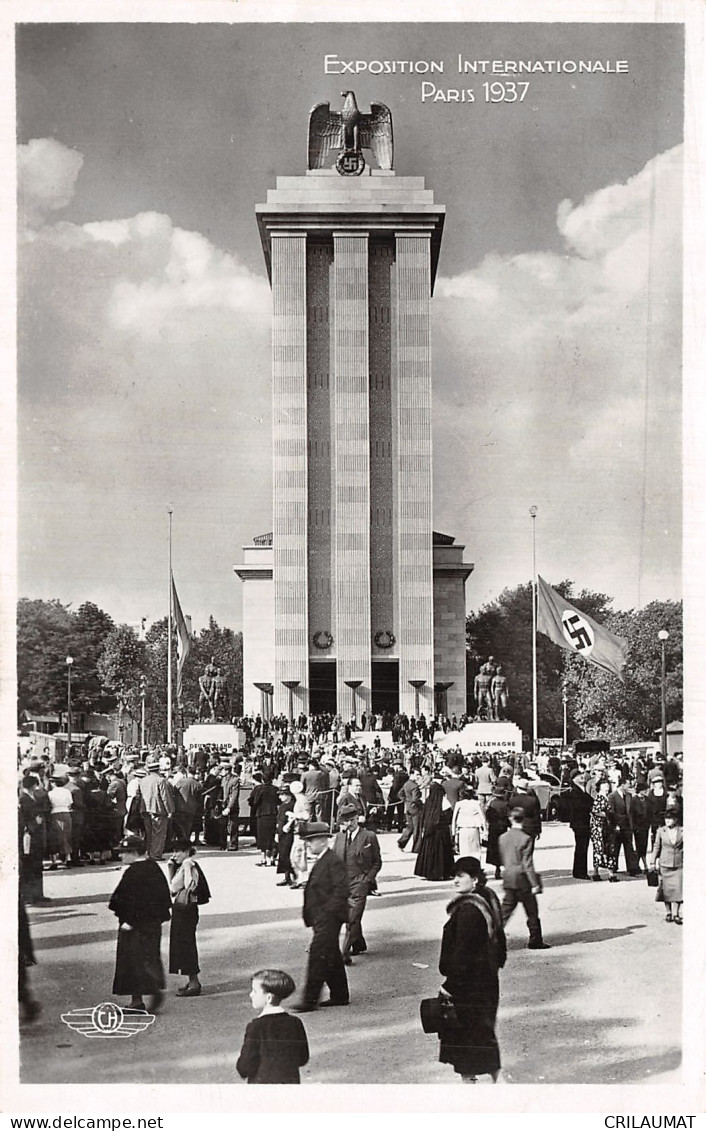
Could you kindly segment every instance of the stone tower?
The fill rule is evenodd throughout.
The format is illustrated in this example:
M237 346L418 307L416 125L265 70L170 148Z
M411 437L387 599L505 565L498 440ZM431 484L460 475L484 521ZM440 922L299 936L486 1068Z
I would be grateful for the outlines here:
M419 177L397 177L393 171L366 167L351 177L334 169L311 169L303 176L281 178L256 210L273 298L272 353L273 407L273 530L244 549L244 563L235 569L244 583L244 710L269 714L331 711L347 718L362 712L461 713L465 710L465 581L472 570L451 538L432 534L432 381L430 308L445 212Z

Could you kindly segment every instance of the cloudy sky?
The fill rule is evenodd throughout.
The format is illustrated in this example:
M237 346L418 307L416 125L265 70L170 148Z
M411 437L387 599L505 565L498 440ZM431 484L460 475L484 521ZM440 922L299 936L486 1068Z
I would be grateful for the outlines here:
M680 596L681 481L680 420L682 33L677 25L477 24L31 25L17 32L17 69L20 208L19 471L19 595L95 602L123 621L166 614L167 504L174 506L174 568L183 608L200 628L212 612L220 622L240 627L240 585L232 570L243 544L271 527L270 297L253 209L279 174L304 173L307 113L318 100L340 105L339 90L353 86L364 110L372 97L393 110L396 173L422 176L448 211L433 305L434 526L464 542L475 569L466 591L472 609L532 575L530 505L537 505L537 563L549 582L565 578L612 595L618 609ZM458 75L457 54L469 60L628 60L628 74L532 74L523 103L486 104L482 75ZM326 75L324 56L348 60L444 60L444 74ZM440 90L473 88L474 103L423 99L423 80Z

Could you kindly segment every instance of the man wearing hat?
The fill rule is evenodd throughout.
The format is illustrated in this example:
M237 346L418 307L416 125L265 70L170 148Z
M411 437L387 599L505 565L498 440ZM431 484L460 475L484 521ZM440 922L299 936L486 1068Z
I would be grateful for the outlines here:
M71 862L74 867L84 867L81 858L81 853L85 822L85 803L84 792L80 784L81 770L80 766L69 766L67 770L67 780L64 787L72 793L71 820Z
M221 780L221 789L223 801L223 815L227 818L226 837L228 851L237 851L239 846L240 793L241 789L241 778L237 762L234 766L229 762L226 767Z
M516 783L516 792L509 798L509 810L521 808L525 814L522 825L523 830L532 840L532 847L539 837L542 829L541 810L539 799L531 789L529 779L525 776L521 776Z
M345 865L349 885L348 916L342 949L344 964L351 965L351 956L362 953L368 949L362 931L362 920L367 898L375 884L375 878L383 865L377 835L358 824L358 810L353 806L343 804L338 815L339 831L333 843L333 851Z
M297 1012L316 1011L324 982L329 986L330 999L322 1005L349 1005L349 991L345 968L339 946L340 927L347 921L349 892L345 865L328 846L329 828L324 822L309 822L301 831L314 860L304 892L303 917L305 925L313 928L313 938L310 946L305 988L300 1003L292 1007Z
M167 837L169 818L173 816L175 809L172 788L165 778L159 772L159 756L151 755L144 764L147 772L136 789L140 799L140 811L143 817L147 854L149 858L157 860L162 859Z
M590 818L593 805L593 799L586 790L588 779L587 774L577 770L572 772L571 777L572 782L568 800L569 808L569 823L575 837L575 847L572 872L573 878L586 880L590 879L588 871L588 848L590 840Z
M412 851L416 851L420 837L420 824L423 805L421 794L420 779L419 771L413 770L408 779L399 789L399 796L403 803L405 819L405 828L403 834L398 838L397 845L403 851L411 838L413 845Z

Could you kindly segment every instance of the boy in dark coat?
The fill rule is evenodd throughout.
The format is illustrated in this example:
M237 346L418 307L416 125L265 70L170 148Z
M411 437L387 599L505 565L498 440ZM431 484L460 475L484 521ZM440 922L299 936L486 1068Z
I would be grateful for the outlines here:
M242 1047L236 1066L237 1072L251 1084L297 1084L301 1083L299 1069L308 1063L309 1051L306 1033L302 1022L284 1011L279 1004L294 991L295 985L290 975L280 970L264 969L253 974L250 998L253 1008L261 1011L258 1017L247 1025Z

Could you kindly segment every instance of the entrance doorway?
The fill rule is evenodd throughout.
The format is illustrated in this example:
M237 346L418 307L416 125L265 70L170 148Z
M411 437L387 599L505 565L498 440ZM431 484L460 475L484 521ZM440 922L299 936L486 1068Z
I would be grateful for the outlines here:
M394 716L399 710L399 661L373 659L371 663L372 691L372 711L376 714L389 714Z
M309 662L309 709L311 714L329 713L333 715L337 714L336 691L336 660L317 660Z

